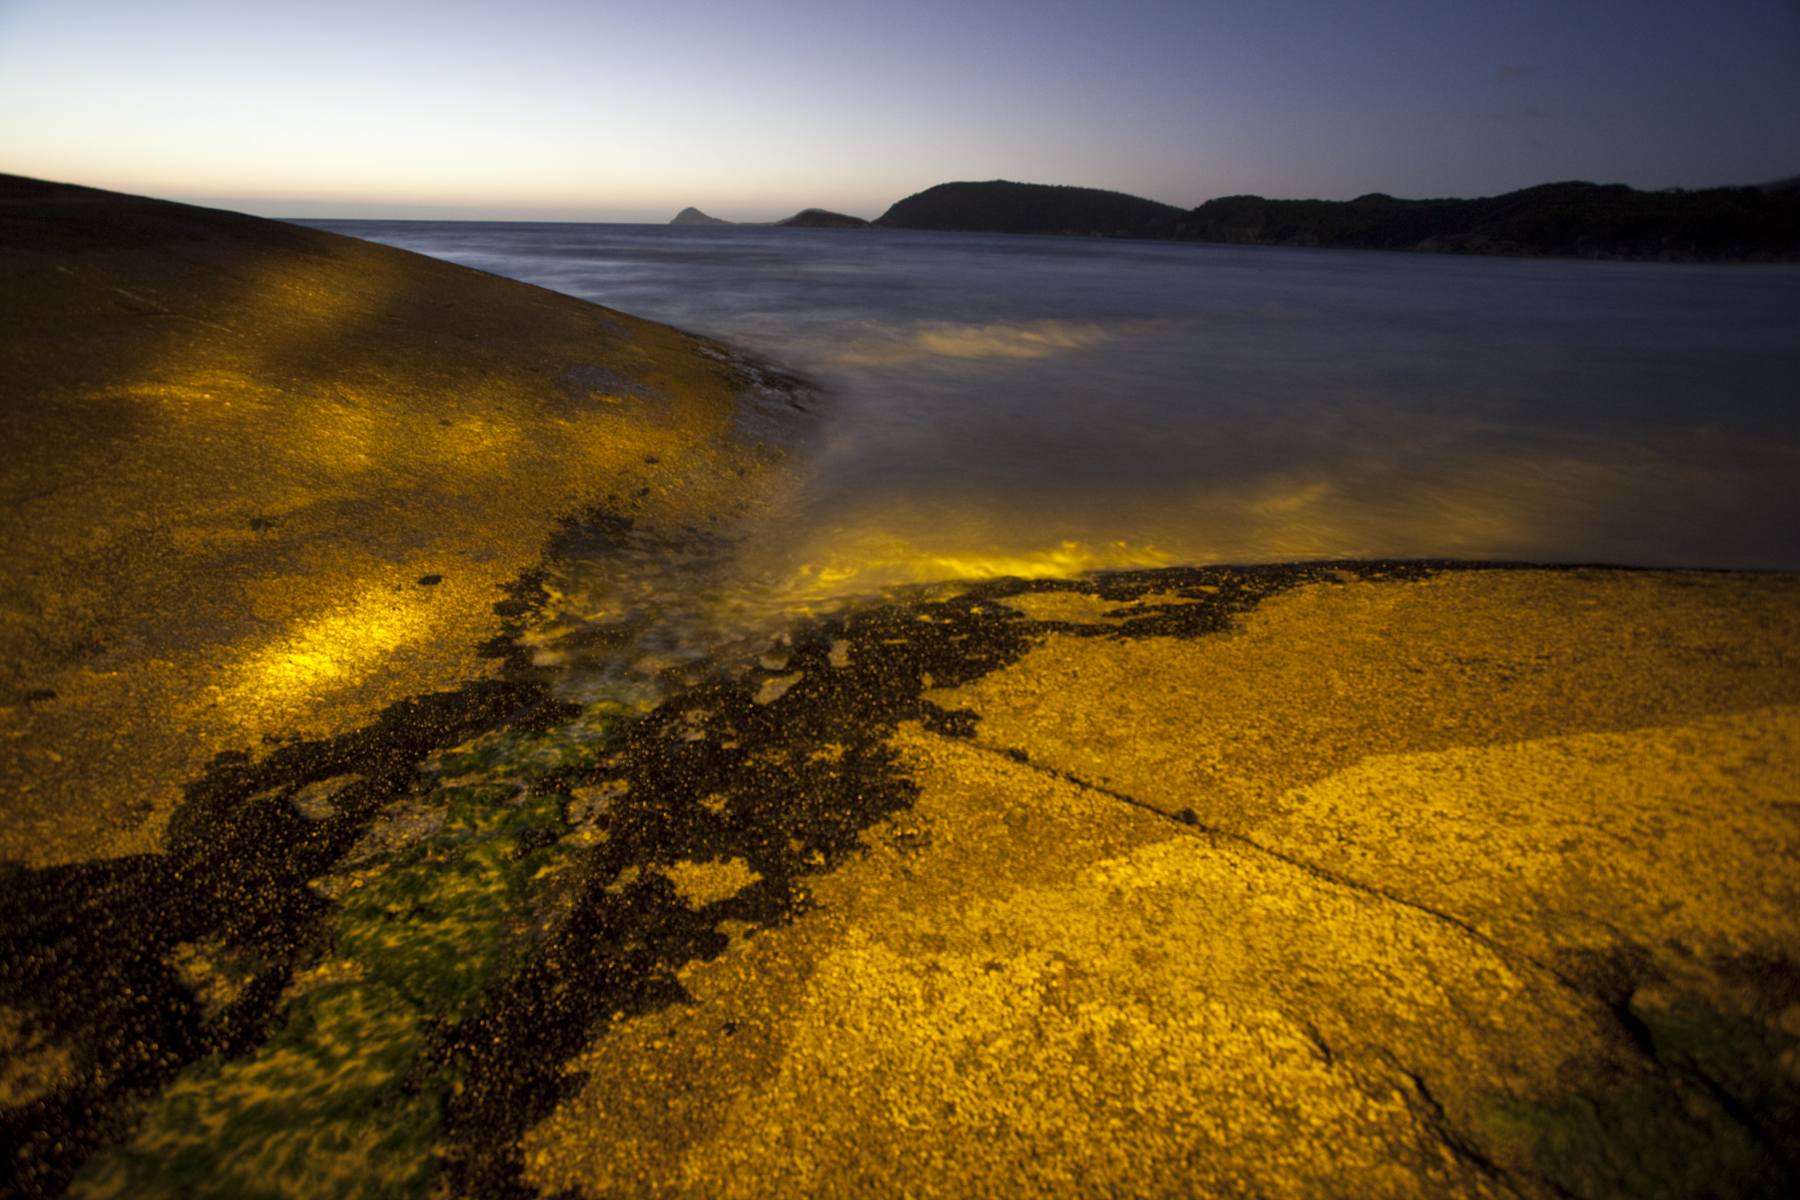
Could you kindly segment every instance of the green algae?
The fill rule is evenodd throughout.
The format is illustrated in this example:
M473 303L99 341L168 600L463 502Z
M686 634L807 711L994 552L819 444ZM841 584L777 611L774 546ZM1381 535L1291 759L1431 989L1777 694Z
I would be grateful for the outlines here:
M444 821L432 835L360 868L327 920L333 954L356 967L362 978L301 994L288 1005L278 1031L252 1053L236 1059L213 1056L192 1064L152 1103L131 1140L90 1160L68 1192L73 1196L416 1197L430 1184L443 1139L445 1101L465 1069L449 1032L479 1015L494 981L516 967L529 947L535 909L547 882L571 862L576 851L558 842L569 831L562 814L569 796L532 787L552 773L590 766L606 754L636 713L617 704L600 704L544 734L496 731L444 757L426 803L444 808Z
M442 833L402 853L388 869L345 897L335 924L337 950L417 1007L443 1020L460 1021L473 1015L502 958L514 921L527 901L527 882L555 853L549 846L519 857L521 838L536 831L560 832L559 802L534 796L535 802L516 810L505 803L514 795L504 788L457 789Z
M416 1196L428 1182L446 1078L418 1081L410 1077L427 1039L419 1007L384 984L372 982L324 988L293 1003L285 1027L249 1057L231 1061L215 1056L191 1065L163 1092L129 1144L91 1159L68 1193L71 1197L356 1197Z
M1628 1014L1638 1022L1653 1053L1654 1069L1629 1084L1598 1094L1568 1096L1548 1105L1491 1099L1484 1115L1491 1131L1528 1144L1539 1169L1562 1190L1585 1200L1739 1200L1800 1193L1800 1082L1780 1060L1797 1041L1761 1022L1720 1012L1690 999L1666 1008L1632 1004Z
M592 766L613 750L622 731L649 709L610 701L600 701L585 706L576 716L539 734L505 729L489 733L443 756L437 766L438 779L445 784L458 780L468 783L485 778L532 782L556 773Z

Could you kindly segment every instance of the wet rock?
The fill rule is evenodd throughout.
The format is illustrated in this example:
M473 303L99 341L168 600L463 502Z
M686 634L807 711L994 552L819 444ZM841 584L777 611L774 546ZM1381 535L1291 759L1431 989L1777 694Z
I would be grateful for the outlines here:
M289 801L296 812L308 821L318 821L327 820L335 814L334 797L348 788L363 781L363 776L356 774L346 774L308 784L294 792Z
M796 672L785 675L777 676L763 681L754 698L754 703L761 705L771 704L778 700L805 677L804 672Z

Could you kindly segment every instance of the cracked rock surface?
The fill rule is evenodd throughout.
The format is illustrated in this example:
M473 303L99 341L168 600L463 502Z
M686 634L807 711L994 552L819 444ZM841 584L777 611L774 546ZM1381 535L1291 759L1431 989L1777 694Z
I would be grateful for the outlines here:
M1212 600L1217 588L1161 595L1162 613L1090 585L997 597L1000 606L1045 620L1020 658L961 685L925 693L938 710L974 716L970 737L901 722L888 740L918 799L865 833L866 851L811 882L810 910L681 972L689 1002L607 1028L571 1066L583 1085L524 1138L525 1179L548 1194L742 1196L771 1194L1369 1196L1774 1195L1794 1179L1795 1032L1800 1032L1800 826L1796 584L1791 578L1595 571L1506 571L1314 580L1270 596L1219 633L1131 636L1119 626Z
M5 1122L21 1196L357 1194L468 1196L1770 1196L1799 1181L1800 852L1800 580L1780 575L1347 563L1160 571L932 589L795 625L751 671L690 686L645 713L607 702L511 720L442 697L398 704L364 730L215 762L176 811L164 853L5 874Z

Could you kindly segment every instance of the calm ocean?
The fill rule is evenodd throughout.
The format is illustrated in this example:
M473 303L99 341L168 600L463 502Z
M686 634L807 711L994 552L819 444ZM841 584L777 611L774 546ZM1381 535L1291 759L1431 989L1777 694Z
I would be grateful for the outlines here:
M306 223L510 276L716 337L788 366L824 386L828 409L792 501L742 548L737 578L831 580L831 591L864 593L893 582L1132 565L1272 562L1322 558L1423 557L1800 570L1800 270L1782 266L1710 266L1488 258L974 234L586 224L310 221Z

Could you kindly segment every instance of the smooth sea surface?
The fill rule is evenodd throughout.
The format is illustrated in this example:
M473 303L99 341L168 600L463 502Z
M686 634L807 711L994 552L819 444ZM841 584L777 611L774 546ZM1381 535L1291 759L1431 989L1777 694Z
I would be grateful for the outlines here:
M1800 268L1538 260L1000 235L736 227L314 220L305 223L495 272L715 337L792 369L822 386L825 411L794 495L742 548L737 572L779 590L796 579L849 594L899 582L1009 574L1071 574L1090 568L1384 557L1483 559L1676 567L1800 569Z

